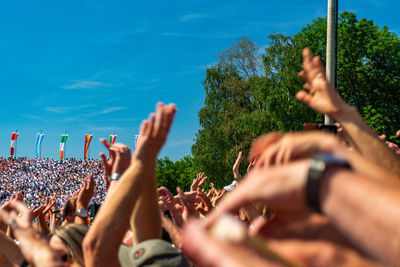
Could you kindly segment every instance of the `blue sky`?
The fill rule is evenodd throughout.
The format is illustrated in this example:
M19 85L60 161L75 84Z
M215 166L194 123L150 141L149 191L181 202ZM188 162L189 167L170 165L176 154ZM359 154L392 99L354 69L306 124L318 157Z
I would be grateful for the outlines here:
M217 53L226 49L238 38L246 36L262 47L268 44L267 35L278 32L288 35L294 34L317 17L326 16L326 1L317 0L303 1L296 0L278 1L174 1L105 1L101 0L39 1L2 1L0 9L0 78L1 96L0 156L9 156L11 132L17 129L20 134L17 147L17 156L34 157L36 133L41 130L46 134L42 147L42 156L58 158L60 133L68 132L67 157L83 157L84 134L94 134L89 157L97 157L99 152L104 150L98 139L115 132L118 136L117 140L132 146L134 135L138 132L140 123L154 108L157 101L175 102L179 110L167 143L161 154L175 160L189 154L198 126L197 112L203 106L204 94L202 83L206 68L215 62ZM358 17L371 19L380 26L387 25L391 31L400 34L399 7L398 0L339 1L339 11L347 10L356 13Z

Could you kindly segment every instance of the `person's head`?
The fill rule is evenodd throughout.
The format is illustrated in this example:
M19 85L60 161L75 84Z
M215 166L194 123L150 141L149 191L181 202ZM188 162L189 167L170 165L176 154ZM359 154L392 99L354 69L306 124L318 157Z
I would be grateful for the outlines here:
M74 263L79 265L84 266L84 261L82 249L82 243L85 236L88 230L89 229L87 225L75 224L68 224L56 230L52 233L50 240L50 247L56 251L64 262Z

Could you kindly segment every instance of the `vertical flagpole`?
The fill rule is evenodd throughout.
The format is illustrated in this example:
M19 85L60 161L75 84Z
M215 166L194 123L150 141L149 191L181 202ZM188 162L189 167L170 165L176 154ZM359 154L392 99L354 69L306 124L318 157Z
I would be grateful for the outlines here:
M338 0L328 0L327 28L327 35L326 58L326 76L330 83L334 85L337 89L337 35L338 13ZM325 124L333 124L334 122L329 116L325 115Z
M88 161L90 158L90 146L88 143ZM89 136L91 134L90 130L89 132Z
M42 142L40 142L40 143L39 150L40 148L39 154L39 158L41 158L42 144ZM41 129L40 134L42 134L42 130ZM41 135L39 137L39 141L40 141Z
M64 148L64 153L63 160L65 158L66 160L66 143L65 141ZM65 129L65 135L67 135L67 131Z
M18 138L16 138L15 142L14 157L17 158L17 142ZM18 131L16 128L16 133L18 133Z

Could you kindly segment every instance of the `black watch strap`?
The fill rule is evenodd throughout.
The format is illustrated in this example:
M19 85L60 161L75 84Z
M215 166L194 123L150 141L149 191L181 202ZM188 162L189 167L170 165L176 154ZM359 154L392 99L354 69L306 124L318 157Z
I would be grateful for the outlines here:
M321 179L328 168L332 166L340 167L348 169L351 169L351 167L345 159L337 157L327 154L318 154L312 157L307 179L306 190L306 200L308 205L312 210L316 212L321 213L320 200L320 191Z

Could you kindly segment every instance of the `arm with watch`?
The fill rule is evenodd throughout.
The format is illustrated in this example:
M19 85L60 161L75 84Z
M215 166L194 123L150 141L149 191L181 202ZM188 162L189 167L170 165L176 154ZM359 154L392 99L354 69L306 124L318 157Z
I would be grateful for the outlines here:
M79 191L78 196L76 202L76 212L75 216L74 223L79 224L83 224L87 225L88 223L88 209L89 203L91 199L93 196L95 188L95 184L93 176L93 173L90 173L85 179L82 187Z
M357 247L370 257L387 264L394 264L399 261L400 239L400 233L398 225L400 218L400 185L384 183L380 181L366 177L350 169L348 163L343 159L329 155L317 155L309 159L299 160L281 166L271 167L255 167L243 181L239 187L225 198L208 218L209 224L215 221L223 214L227 212L233 212L246 205L260 201L268 204L277 215L288 220L293 220L309 215L312 211L321 212L330 219L339 230Z

